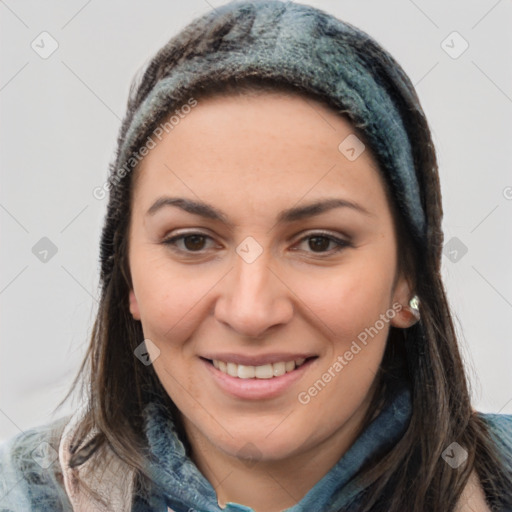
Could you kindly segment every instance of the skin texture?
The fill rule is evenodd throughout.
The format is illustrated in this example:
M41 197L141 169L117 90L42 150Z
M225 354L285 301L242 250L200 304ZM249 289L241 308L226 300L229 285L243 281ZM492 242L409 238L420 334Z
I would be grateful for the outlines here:
M492 512L485 499L485 495L476 471L473 471L463 492L455 509L455 512Z
M319 103L300 96L264 93L259 95L218 97L203 100L141 161L134 190L129 235L129 262L133 285L130 295L130 310L134 318L141 321L144 333L161 351L153 364L160 381L180 410L198 468L214 486L221 506L230 501L250 506L257 512L275 512L294 505L329 471L354 440L369 402L371 385L381 361L390 325L405 329L417 321L406 307L413 294L406 278L398 274L396 237L391 211L377 165L368 148L352 162L337 147L354 130L346 119ZM258 355L274 352L311 353L319 356L296 382L277 397L263 400L243 400L222 392L199 356L210 351ZM296 398L323 375L365 329L373 325L388 312L388 321L336 375L320 392L305 405ZM290 223L276 223L280 211L326 198L341 198L361 204L370 214L340 207ZM162 195L203 201L223 211L232 226L166 205L150 216L148 209ZM248 264L235 250L249 236L255 239L263 251L256 260ZM311 240L321 230L350 243L338 252L330 239ZM173 235L199 233L207 238L178 240L175 246L162 243ZM392 305L403 307L397 314ZM246 460L249 453L258 461Z

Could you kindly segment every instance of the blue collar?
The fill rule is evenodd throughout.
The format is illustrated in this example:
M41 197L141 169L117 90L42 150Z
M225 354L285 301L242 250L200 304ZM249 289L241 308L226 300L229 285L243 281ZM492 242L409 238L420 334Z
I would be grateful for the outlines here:
M215 490L190 458L186 455L185 448L178 436L173 422L164 406L152 401L144 409L145 431L151 454L154 459L149 468L154 480L155 487L152 494L150 508L155 511L168 512L168 507L175 512L254 512L252 508L231 502L223 509L219 507ZM395 444L403 434L408 424L411 414L411 402L410 393L407 388L401 388L391 401L361 434L337 463L297 504L286 510L286 512L308 512L312 510L336 510L347 506L355 500L364 488L355 476L364 464L379 453ZM135 504L133 510L148 510L144 506Z

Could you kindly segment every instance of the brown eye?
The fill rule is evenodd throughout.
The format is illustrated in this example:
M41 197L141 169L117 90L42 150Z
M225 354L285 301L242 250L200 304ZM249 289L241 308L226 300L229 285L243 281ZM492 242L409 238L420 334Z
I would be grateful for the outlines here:
M343 250L344 249L353 246L350 242L339 238L328 233L319 232L302 238L299 245L304 244L304 249L302 251L313 253L324 256L328 256ZM305 245L307 241L307 248Z
M203 249L205 238L203 235L189 235L184 237L183 238L184 242L184 246L185 246L187 250L193 251L197 251Z
M181 253L199 253L207 249L207 241L212 240L210 236L200 233L193 233L189 234L184 234L175 236L163 241L162 243Z
M329 245L331 241L330 239L324 236L316 236L312 237L309 237L309 247L315 252L322 252L328 249Z

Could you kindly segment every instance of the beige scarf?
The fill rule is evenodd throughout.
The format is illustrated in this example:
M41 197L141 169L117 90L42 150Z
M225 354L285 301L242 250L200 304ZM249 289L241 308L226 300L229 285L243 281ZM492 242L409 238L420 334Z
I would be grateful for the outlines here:
M106 444L101 454L107 453L100 468L97 458L93 455L83 464L76 468L69 468L69 461L71 456L70 445L73 434L83 416L83 408L72 415L70 421L64 426L59 446L59 460L62 471L64 486L74 512L127 512L131 510L134 481L134 470L119 459ZM84 445L96 432L92 430L83 441Z

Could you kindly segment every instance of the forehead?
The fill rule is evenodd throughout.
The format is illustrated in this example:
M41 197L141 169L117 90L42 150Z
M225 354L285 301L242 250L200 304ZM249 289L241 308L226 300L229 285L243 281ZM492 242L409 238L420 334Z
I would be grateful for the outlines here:
M378 166L369 148L365 146L349 121L325 105L301 95L276 92L244 95L220 95L201 99L189 113L180 117L179 121L144 158L137 169L134 195L135 199L178 190L199 196L218 197L235 199L234 194L249 201L276 199L286 203L297 201L306 194L321 196L334 191L344 192L352 197L371 201L384 194L384 184Z

